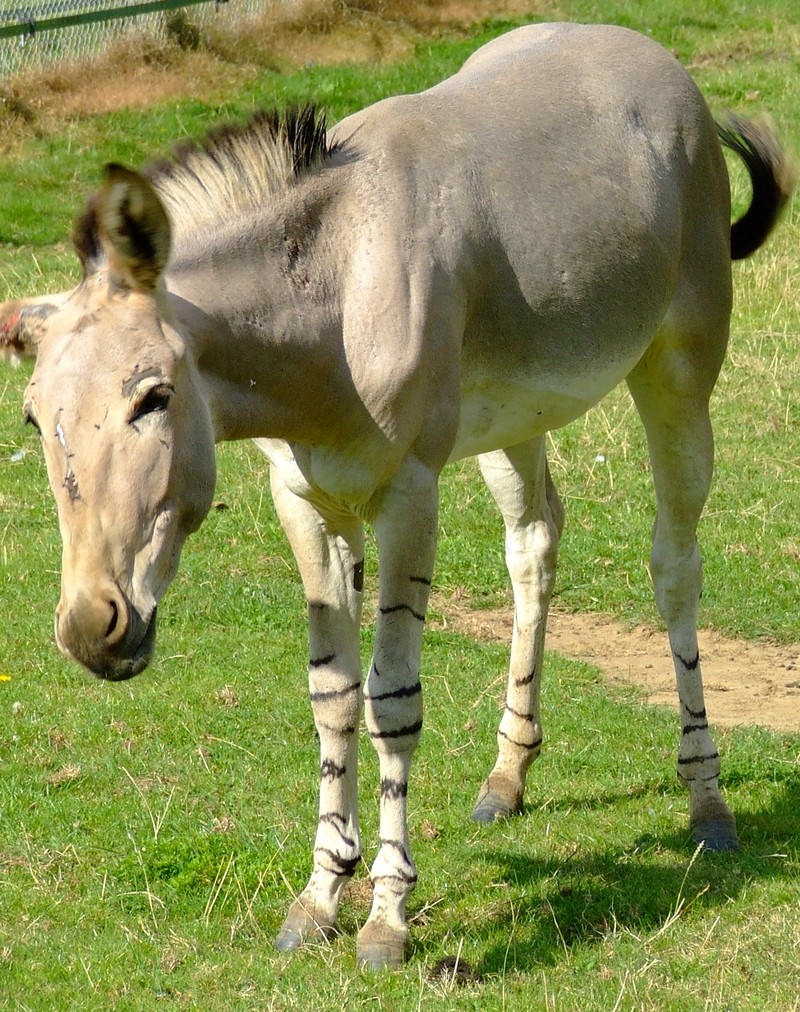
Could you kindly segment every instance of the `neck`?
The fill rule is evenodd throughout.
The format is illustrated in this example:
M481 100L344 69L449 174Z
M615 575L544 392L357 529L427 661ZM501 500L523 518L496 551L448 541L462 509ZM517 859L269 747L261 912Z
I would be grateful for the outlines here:
M323 393L343 364L339 326L330 308L319 306L295 291L280 277L270 285L263 278L271 272L267 266L257 283L235 284L212 271L194 270L191 285L176 283L170 294L174 324L191 349L211 415L216 441L264 436L289 440L316 441L327 424L325 406L333 401Z
M357 384L365 381L351 372L352 351L346 352L343 330L342 279L357 243L351 229L346 238L339 234L337 207L343 195L342 168L297 182L285 195L273 195L268 208L196 237L176 248L167 279L173 323L190 350L204 387L217 441L263 437L322 446L362 439L376 424Z
M265 219L215 229L210 237L198 236L190 248L177 249L167 280L174 323L191 349L204 386L217 440L264 436L302 442L324 442L352 382L343 348L338 286L333 283L338 268L331 250L341 248L331 237L327 194L294 187L285 199L275 198Z

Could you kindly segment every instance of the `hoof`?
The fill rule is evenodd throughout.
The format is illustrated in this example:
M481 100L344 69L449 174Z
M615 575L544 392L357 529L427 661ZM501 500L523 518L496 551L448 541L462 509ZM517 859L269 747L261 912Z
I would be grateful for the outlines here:
M298 930L284 924L275 939L275 947L278 952L292 952L304 945L310 943L322 944L331 941L341 933L336 925L321 927L314 924L311 930Z
M293 903L285 920L275 940L275 948L282 952L291 952L308 943L322 943L330 941L340 933L336 924L326 919L315 918L310 910L304 904L301 898Z
M280 930L275 940L275 947L277 951L284 952L289 952L294 951L303 944L303 937L301 933L295 930L283 926Z
M373 970L396 969L402 967L408 955L409 950L408 933L376 929L368 923L364 927L359 934L357 942L357 961L362 968Z
M733 852L739 850L739 842L734 822L727 820L707 820L692 826L692 831L695 842L703 847L703 852Z
M510 804L498 793L487 789L480 795L471 815L472 821L488 824L507 819L522 812L522 803Z

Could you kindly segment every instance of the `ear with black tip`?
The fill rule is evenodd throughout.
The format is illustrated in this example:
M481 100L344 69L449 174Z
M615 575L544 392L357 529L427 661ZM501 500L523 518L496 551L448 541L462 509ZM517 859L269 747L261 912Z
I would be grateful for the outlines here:
M157 194L146 178L120 165L110 163L106 168L104 181L97 195L95 212L98 238L108 260L110 269L122 285L136 291L151 291L155 288L168 260L170 248L170 226L167 214Z

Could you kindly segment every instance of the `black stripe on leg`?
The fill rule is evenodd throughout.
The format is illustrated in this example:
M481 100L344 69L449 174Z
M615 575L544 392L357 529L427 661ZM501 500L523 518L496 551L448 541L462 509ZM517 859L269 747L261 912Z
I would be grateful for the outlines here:
M511 706L506 703L505 708L511 714L518 718L529 722L533 722L534 718L532 714L523 713L515 710Z
M395 606L381 607L379 610L382 615L386 615L402 611L408 611L416 620L423 622L425 621L425 615L417 612L408 604L400 604Z
M421 576L410 576L410 582L424 585L429 587L433 584L431 580Z
M684 666L684 668L690 671L695 670L698 666L700 662L700 658L699 651L692 660L688 661L684 659L681 655L674 651L675 658Z
M682 703L687 714L692 718L696 720L706 720L707 716L706 708L704 708L699 711L694 711L689 708L685 703Z
M705 776L684 776L679 769L678 772L678 779L685 783L692 783L698 781L702 783L707 782L712 782L718 779L717 775L713 774Z
M325 867L327 871L340 876L352 877L361 859L360 855L353 858L343 858L330 849L318 846L314 848L315 855L324 854L335 867Z
M380 847L388 847L400 853L404 862L410 866L412 863L404 845L399 841L386 838L380 838Z
M347 725L343 727L339 726L334 726L318 719L315 724L320 728L338 735L346 736L350 736L355 733L356 729L355 725Z
M534 668L529 675L519 678L515 678L515 685L519 686L530 685L537 676L537 670Z
M381 881L390 881L393 879L404 883L408 885L412 885L416 883L418 876L414 873L408 873L398 868L394 874L375 876L372 882ZM391 848L400 854L404 863L410 868L413 866L408 854L403 844L395 840L381 838L380 843L381 847L387 847Z
M678 765L690 765L696 763L702 763L714 760L719 758L719 753L715 751L714 753L690 758L678 758Z
M408 783L387 778L381 779L380 788L381 796L393 800L407 797L408 789Z
M422 690L421 684L418 680L414 685L402 687L396 690L384 693L374 695L365 693L364 700L371 701L381 701L389 699L395 699L408 698L419 694Z
M318 668L330 664L335 658L335 653L318 658L311 658L308 665L312 668Z
M682 729L682 735L686 736L694 732L703 730L707 730L709 725L706 721L701 723L688 725Z
M347 773L346 766L339 766L330 759L326 758L321 762L320 773L321 778L331 780L341 779Z
M535 741L529 744L527 743L520 742L512 738L502 730L498 730L498 734L514 745L520 748L532 751L541 748L543 740L541 737Z
M322 814L319 819L319 823L325 823L333 827L336 831L344 844L352 848L356 846L356 841L350 837L345 833L346 821L340 813L336 812Z
M390 731L369 731L370 737L375 740L382 739L394 739L418 734L421 730L423 721L421 719L414 723L398 729Z
M311 691L310 698L312 703L324 702L335 699L341 698L360 689L360 682L356 682L339 689L320 691Z
M394 891L400 896L404 896L407 892L409 887L412 888L417 884L418 879L416 874L409 874L399 871L395 874L377 875L372 876L372 880L373 886L379 882L384 884L397 883L401 886Z

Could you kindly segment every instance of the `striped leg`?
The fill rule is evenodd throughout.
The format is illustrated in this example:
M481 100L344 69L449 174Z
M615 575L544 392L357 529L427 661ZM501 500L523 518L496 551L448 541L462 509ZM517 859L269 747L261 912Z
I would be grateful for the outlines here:
M320 804L312 873L305 889L292 904L275 942L278 950L293 950L307 940L322 941L337 932L336 921L341 890L353 874L361 856L357 796L358 729L361 701L361 668L359 646L363 575L363 526L359 520L326 522L315 508L288 490L272 467L272 491L277 510L299 565L308 603L310 648L309 685L313 714L320 741Z
M482 474L503 515L506 531L506 560L514 595L514 623L505 709L498 732L498 760L482 786L471 818L480 822L490 822L521 812L526 773L541 749L540 686L547 614L554 584L559 540L563 526L563 508L550 476L545 455L544 436L509 449L482 455L479 459Z
M706 393L692 397L685 389L675 390L675 376L680 376L684 384L691 375L686 358L672 363L668 354L644 361L628 381L647 432L657 505L650 566L657 606L666 625L675 668L680 707L681 735L677 772L690 794L690 824L696 841L710 850L734 850L739 848L734 816L722 798L718 784L721 762L707 723L697 636L697 619L702 586L702 565L695 531L709 491L713 467L713 440Z
M357 953L360 963L376 968L399 965L405 957L409 938L404 916L406 902L417 881L416 868L411 854L407 824L407 795L410 764L421 733L423 705L420 678L420 658L423 629L432 575L436 543L438 499L436 475L414 461L408 461L385 495L375 525L379 549L380 589L374 653L364 696L367 728L380 761L380 847L372 868L373 898L372 910L358 937Z

